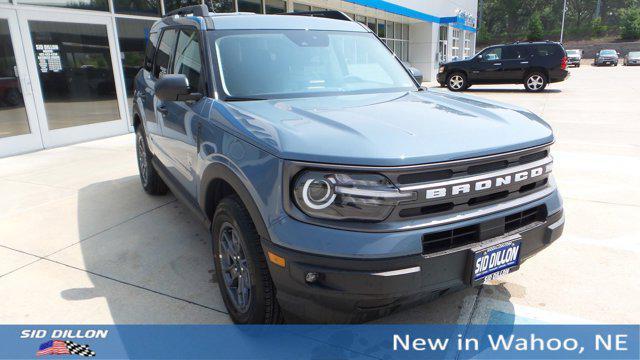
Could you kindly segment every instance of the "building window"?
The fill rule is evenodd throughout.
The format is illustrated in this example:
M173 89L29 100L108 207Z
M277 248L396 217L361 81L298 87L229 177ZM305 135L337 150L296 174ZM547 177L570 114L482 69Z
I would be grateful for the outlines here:
M218 13L222 13L235 12L235 0L205 0L205 4L206 4L209 10ZM165 12L166 10L166 6L165 4Z
M293 11L296 12L300 12L311 11L311 6L303 4L295 3L294 2L293 9L294 7Z
M69 1L65 1L39 0L21 0L20 4L38 5L71 8L86 10L109 11L108 0L85 0Z
M113 0L113 4L115 13L138 15L147 16L161 16L159 1L157 0Z
M286 1L276 0L266 0L265 3L266 14L273 14L282 13L286 12Z
M366 26L367 24L366 17L361 15L355 15L355 20L360 23L364 24Z
M263 13L262 8L262 4L261 0L239 0L237 1L238 7L238 11L243 12L247 12L259 14Z
M145 46L148 40L151 27L155 21L124 18L116 18L116 26L118 34L118 41L121 54L121 58L125 85L125 92L130 113L132 113L132 105L134 82L135 76L143 65L145 56L144 52Z
M377 33L377 23L375 18L369 18L371 17L367 18L367 25L372 32Z
M169 13L171 11L187 6L198 5L202 3L201 1L197 0L164 0L165 8L164 7L165 13Z
M446 26L440 26L439 29L438 53L438 59L440 63L442 63L447 62L447 58L448 36L448 27Z
M470 57L471 56L470 39L471 34L472 33L464 31L463 51L463 57L466 59Z
M398 58L399 58L403 61L408 61L409 53L408 55L409 26L401 23L372 18L367 18L367 24L372 31L377 31L378 36L386 43L390 50L394 52Z
M461 30L459 29L455 29L455 27L452 31L452 43L451 47L452 51L452 58L453 60L457 60L461 58L461 48L460 44L461 36Z

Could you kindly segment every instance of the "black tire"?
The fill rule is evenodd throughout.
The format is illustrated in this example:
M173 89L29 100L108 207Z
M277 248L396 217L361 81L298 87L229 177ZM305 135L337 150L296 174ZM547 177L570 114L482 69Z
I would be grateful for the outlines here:
M466 75L461 72L454 72L447 76L446 84L447 88L451 91L462 91L466 89L468 85Z
M575 66L579 68L580 66L580 64L578 64Z
M231 318L236 324L274 324L283 322L283 315L276 298L276 289L271 277L255 226L247 210L237 195L232 195L223 199L216 208L211 229L215 271L220 291ZM235 239L231 242L237 245L237 256L235 261L231 259L230 252L224 249L224 243L229 244L229 239ZM241 280L242 274L249 274L249 283L247 295L240 296L237 290L242 285L246 285L246 278ZM227 266L228 271L223 271L223 261ZM234 294L233 283L237 286Z
M532 72L527 74L524 79L523 83L526 91L531 92L539 92L543 91L546 87L548 82L545 74L541 72L537 71Z
M142 187L148 194L155 195L163 195L167 193L169 189L162 179L161 179L156 170L153 166L151 161L153 156L149 149L144 131L143 126L139 125L136 130L136 152L139 171Z

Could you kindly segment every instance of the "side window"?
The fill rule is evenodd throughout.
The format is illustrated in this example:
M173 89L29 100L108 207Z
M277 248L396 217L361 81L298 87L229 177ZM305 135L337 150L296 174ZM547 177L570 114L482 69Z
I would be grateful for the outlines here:
M182 29L178 31L176 52L174 57L173 72L175 74L183 74L188 78L190 87L192 91L197 91L203 93L203 83L201 83L201 69L202 67L198 33L193 29Z
M507 60L511 59L515 60L524 59L528 57L528 51L526 47L524 46L510 46L504 48L503 59Z
M536 45L533 47L534 51L534 54L538 56L554 56L558 55L561 49L559 46L548 44L550 45Z
M147 40L145 52L144 66L143 66L145 70L151 72L153 67L153 60L155 53L156 48L154 43L157 43L157 39L158 33L154 32L149 34L149 38Z
M493 61L500 60L502 59L503 47L495 47L493 48L487 49L483 54L483 60L486 61Z
M154 67L154 76L157 78L169 71L169 66L171 55L175 46L176 36L176 30L168 29L163 32L162 37L159 43L155 58Z

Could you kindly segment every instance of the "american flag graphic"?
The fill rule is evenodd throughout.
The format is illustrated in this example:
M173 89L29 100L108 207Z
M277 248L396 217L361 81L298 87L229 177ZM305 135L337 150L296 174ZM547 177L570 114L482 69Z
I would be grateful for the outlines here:
M57 340L50 340L46 342L41 344L38 351L36 352L36 356L55 355L71 355L73 354L83 356L94 356L97 354L89 348L89 345L83 345L75 343L71 341Z

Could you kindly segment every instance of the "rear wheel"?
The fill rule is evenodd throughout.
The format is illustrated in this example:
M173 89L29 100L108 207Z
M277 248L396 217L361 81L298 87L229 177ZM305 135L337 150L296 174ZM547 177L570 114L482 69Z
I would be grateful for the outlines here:
M137 160L142 187L148 193L152 195L165 195L168 191L168 187L160 177L152 164L151 160L153 156L150 151L147 144L143 126L139 125L136 129L136 146Z
M215 269L220 291L230 316L235 323L242 324L267 324L280 323L284 320L276 296L276 290L270 275L264 254L260 244L260 238L247 210L237 196L233 195L223 199L218 206L215 213L212 226L212 240Z
M455 73L450 74L447 79L447 87L452 91L461 91L466 89L468 85L466 77L464 73L459 72L455 72Z
M539 72L532 72L525 77L524 84L526 90L530 92L539 92L545 89L547 82L546 77L543 73Z

